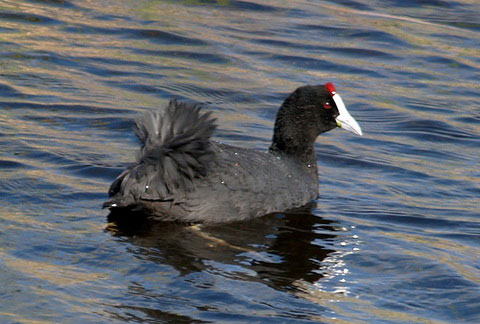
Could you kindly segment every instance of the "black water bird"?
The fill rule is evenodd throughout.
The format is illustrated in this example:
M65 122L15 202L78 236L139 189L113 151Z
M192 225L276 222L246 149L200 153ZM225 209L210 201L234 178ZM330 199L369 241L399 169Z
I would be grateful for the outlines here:
M309 85L300 87L287 97L278 111L275 123L272 144L267 152L231 146L210 139L216 128L215 121L210 112L204 112L198 104L190 104L172 100L164 108L154 111L149 111L135 121L135 132L141 144L136 162L123 171L113 182L108 192L110 199L102 206L113 211L132 211L135 216L139 212L158 220L188 222L224 222L248 219L304 205L318 196L318 178L314 142L321 133L340 127L362 136L361 128L348 111L332 83L321 85Z

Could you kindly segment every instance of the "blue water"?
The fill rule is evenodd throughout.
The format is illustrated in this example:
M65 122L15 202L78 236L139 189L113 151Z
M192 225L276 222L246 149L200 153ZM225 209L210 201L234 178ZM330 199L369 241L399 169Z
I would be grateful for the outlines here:
M2 0L0 7L0 323L212 323L480 323L480 3L469 0L388 1L362 0L334 1L174 1ZM306 208L240 223L201 227L156 223L111 224L102 206L109 184L133 158L138 145L132 131L133 119L143 111L163 105L172 97L205 103L218 119L217 141L262 150L269 146L276 110L286 95L302 84L320 84L333 81L350 111L364 129L363 138L338 129L320 136L316 143L320 183L318 200Z

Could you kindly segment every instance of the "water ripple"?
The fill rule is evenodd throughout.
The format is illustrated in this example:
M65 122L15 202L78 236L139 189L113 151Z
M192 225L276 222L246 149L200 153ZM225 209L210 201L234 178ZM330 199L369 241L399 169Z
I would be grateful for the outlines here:
M478 75L480 70L478 3L469 0L387 1L342 0L334 3L305 1L120 1L4 0L0 10L0 251L1 292L0 322L80 322L110 323L114 321L151 322L287 322L298 323L361 322L456 323L479 322L480 277L479 256L480 124ZM138 144L132 129L136 115L164 104L171 98L200 102L218 118L217 141L265 151L269 147L276 110L286 95L300 85L334 82L347 106L364 130L362 138L339 129L320 136L316 144L320 183L318 200L306 207L245 222L202 227L139 221L135 214L127 214L123 222L113 222L101 208L111 181L134 159Z

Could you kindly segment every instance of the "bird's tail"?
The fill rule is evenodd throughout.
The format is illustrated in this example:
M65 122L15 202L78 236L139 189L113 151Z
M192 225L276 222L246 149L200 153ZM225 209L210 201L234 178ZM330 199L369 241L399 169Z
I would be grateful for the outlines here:
M193 178L204 176L207 172L208 163L212 158L213 152L211 148L210 138L216 128L215 121L210 112L202 112L200 105L180 102L172 99L165 108L154 111L149 111L137 119L135 125L135 132L141 144L141 148L138 154L136 163L123 172L111 185L109 194L112 198L104 204L104 207L118 207L121 201L133 201L138 199L153 200L169 200L176 193L180 191L187 192L194 189Z

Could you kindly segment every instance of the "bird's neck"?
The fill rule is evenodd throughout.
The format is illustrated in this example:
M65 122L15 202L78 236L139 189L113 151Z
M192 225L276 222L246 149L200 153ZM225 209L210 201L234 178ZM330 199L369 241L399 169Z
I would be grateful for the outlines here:
M304 167L305 167L308 172L317 175L317 166L316 155L313 142L309 143L291 142L284 143L286 142L274 136L273 142L269 149L270 152L277 155L289 157L291 159L296 161Z
M292 104L288 97L279 110L275 122L272 143L269 149L271 153L289 157L306 167L308 166L309 170L316 175L317 166L314 145L318 132L317 128L305 122L305 118Z

